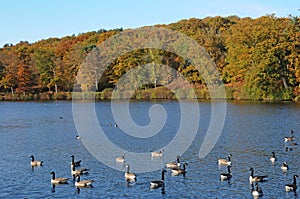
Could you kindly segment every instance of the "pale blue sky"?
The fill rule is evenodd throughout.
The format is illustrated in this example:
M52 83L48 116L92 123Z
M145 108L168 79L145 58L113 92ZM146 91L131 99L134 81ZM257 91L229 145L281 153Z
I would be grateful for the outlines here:
M223 16L236 15L240 17L244 17L248 16L254 18L274 13L277 17L286 17L290 14L300 16L300 0L197 0L119 0L106 0L102 1L98 0L0 0L0 47L7 43L11 43L15 44L21 41L29 41L30 43L51 37L59 37L91 31L96 31L102 28L110 29L123 27L125 29L157 24L167 24L194 17L199 18L203 18L209 16Z

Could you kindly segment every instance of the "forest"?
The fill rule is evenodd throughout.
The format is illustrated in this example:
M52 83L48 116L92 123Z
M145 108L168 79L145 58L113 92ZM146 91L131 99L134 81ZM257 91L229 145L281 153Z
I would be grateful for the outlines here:
M203 46L215 64L220 74L216 81L222 82L226 87L226 99L251 100L263 100L270 101L277 100L300 101L300 18L296 16L280 17L273 15L267 15L254 19L249 17L241 18L237 16L219 17L208 17L201 19L194 18L181 20L175 23L157 25L153 27L161 27L177 31L190 37ZM80 93L79 99L85 87L95 91L97 99L109 99L113 89L123 75L132 68L148 63L155 63L158 67L163 64L171 67L188 80L193 86L199 99L210 99L207 86L201 75L192 63L173 53L157 49L139 49L123 55L112 61L106 69L97 83L86 82L84 86L76 84L76 78L79 68L89 53L93 51L102 42L123 31L123 27L110 30L101 29L95 31L59 38L48 38L32 43L21 41L15 45L5 44L0 50L0 100L35 100L72 99L72 91ZM136 88L136 92L133 98L141 99L160 98L175 98L171 91L165 88L154 78L152 82Z

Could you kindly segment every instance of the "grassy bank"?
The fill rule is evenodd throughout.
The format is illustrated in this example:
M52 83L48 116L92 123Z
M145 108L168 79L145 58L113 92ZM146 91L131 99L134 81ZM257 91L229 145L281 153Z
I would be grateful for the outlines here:
M61 92L57 93L51 92L38 93L34 94L30 93L0 93L0 101L29 101L42 100L40 101L49 100L70 100L74 99L79 100L108 100L112 98L113 89L109 88L104 90L101 92L92 93L82 92ZM194 98L192 93L187 90L176 90L176 94L170 90L164 87L158 87L158 88L138 90L132 94L128 92L115 93L118 99L123 99L128 97L125 96L131 96L132 99L144 100L159 99L175 99L179 98L186 99ZM226 87L226 96L225 100L244 100L267 101L295 101L300 102L300 94L297 93L297 95L293 97L285 99L272 98L262 99L249 99L246 95L241 88L230 87ZM197 99L202 100L208 100L211 98L208 90L205 86L201 88L194 88L194 92Z

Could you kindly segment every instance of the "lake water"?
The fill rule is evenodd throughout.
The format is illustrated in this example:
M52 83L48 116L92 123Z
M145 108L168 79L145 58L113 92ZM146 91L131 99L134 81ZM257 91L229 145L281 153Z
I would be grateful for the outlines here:
M169 170L165 176L165 188L151 190L149 182L154 179L159 179L161 175L161 170L137 174L137 181L133 183L127 183L124 178L124 172L109 167L99 161L88 152L80 140L76 140L77 131L74 123L72 111L72 102L57 101L55 102L0 102L0 144L1 148L0 165L1 174L0 187L0 198L252 198L249 180L249 168L253 167L257 175L269 175L268 181L259 184L264 193L263 198L300 198L293 193L286 193L284 187L285 183L291 183L294 174L300 175L300 146L292 146L293 150L286 152L284 148L290 144L284 142L284 137L289 136L289 132L292 128L295 133L295 142L300 143L300 104L292 103L266 103L228 102L225 123L220 137L212 151L203 158L199 159L199 150L209 124L211 107L211 102L199 102L200 114L199 129L193 142L186 152L181 154L182 160L188 163L186 176L172 176ZM165 107L168 116L166 122L167 128L163 128L161 132L154 138L141 139L131 138L135 144L128 144L130 137L122 135L122 131L114 126L115 122L111 112L110 102L96 102L95 106L100 124L111 141L122 149L138 153L163 148L175 136L180 118L180 109L176 101L136 101L130 103L130 112L134 121L138 124L145 125L149 123L148 109L152 105L158 103ZM71 154L75 155L76 160L82 159L82 166L90 169L89 174L81 178L94 180L94 188L76 189L70 173ZM232 179L228 181L219 181L219 173L228 171L226 167L218 167L217 158L227 158L228 153L232 154ZM55 171L58 177L70 177L69 184L52 187L50 183L50 171ZM32 169L30 165L30 158L31 154L44 162L44 166ZM280 168L283 161L288 161L290 169L285 175ZM276 163L272 164L269 159L273 150L276 154L278 159ZM164 156L159 161L164 161ZM121 169L125 166L120 164Z

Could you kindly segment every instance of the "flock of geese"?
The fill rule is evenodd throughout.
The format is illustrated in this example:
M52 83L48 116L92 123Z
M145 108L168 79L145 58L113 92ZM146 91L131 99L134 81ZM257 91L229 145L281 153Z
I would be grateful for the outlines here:
M164 179L165 174L167 171L167 169L171 170L173 176L181 175L185 176L187 163L180 161L180 156L178 155L175 162L166 163L164 168L161 172L161 179L155 180L150 181L150 189L154 189L165 186ZM73 178L76 189L83 188L92 188L94 180L81 180L81 176L88 173L89 169L83 168L78 168L81 164L81 160L75 161L74 155L71 155L71 174ZM263 196L263 192L261 187L259 187L258 183L267 181L268 175L254 175L254 167L249 169L250 172L249 181L251 185L251 189L252 195L256 198ZM231 159L232 155L228 154L228 159L218 159L219 166L227 166L227 172L220 173L220 181L230 180L232 177L231 169L232 163ZM135 173L130 173L130 165L125 163L125 154L122 154L122 156L115 159L116 163L120 163L125 164L126 171L124 177L127 182L135 182L137 177ZM54 171L50 173L52 176L51 181L50 181L52 185L61 184L68 184L69 178L61 177L57 178ZM297 187L297 183L296 178L298 178L298 175L293 175L293 183L285 185L285 191L288 192L292 191L296 194ZM292 129L290 132L291 136L283 138L286 143L290 143L289 146L294 146L298 144L294 142L294 133ZM36 160L32 154L30 163L32 168L36 167L43 166L43 161ZM163 149L159 151L152 151L150 155L154 158L163 156L164 151ZM288 162L283 162L280 168L285 174L289 169ZM275 153L273 150L270 160L273 164L278 160ZM286 147L285 151L290 151L294 148Z
M249 181L251 185L252 190L251 188L252 195L256 198L263 196L263 192L261 187L259 187L258 183L267 181L268 175L254 175L254 169L250 167L249 171L250 171ZM232 154L228 154L228 159L218 159L218 162L219 166L227 166L228 173L221 173L220 176L220 180L222 181L231 179L232 175L231 170L230 171L232 164L231 160ZM297 183L296 178L298 178L298 175L294 175L293 178L293 182L290 184L286 184L285 187L285 191L288 192L293 191L296 195L297 187ZM290 132L291 136L287 137L284 138L285 142L290 142L290 146L294 146L298 144L294 142L294 132L292 129ZM283 162L280 168L285 173L289 170L289 166L288 166L287 162ZM274 151L273 151L270 160L273 165L277 160L277 158ZM289 151L293 150L293 148L286 147L284 150Z
M77 161L75 161L75 159L74 155L71 155L71 165L70 163L71 169L71 174L73 178L75 187L78 189L81 188L92 188L93 186L93 180L81 180L81 176L89 173L89 169L85 168L75 168L81 166L81 160ZM177 161L175 162L171 162L166 164L166 168L171 170L173 176L179 175L183 174L184 176L186 172L186 166L188 165L186 162L182 163L180 161L180 156L177 156ZM161 179L155 180L150 181L150 187L151 189L155 189L161 187L165 188L164 187L164 176L167 171L166 169L162 169L161 175ZM53 186L60 184L69 184L68 182L70 178L62 177L56 177L56 173L53 171L49 172L51 173L52 177L50 181ZM130 167L127 163L126 165L125 180L128 182L135 182L136 180L136 174L134 173L130 173ZM31 160L30 164L32 168L37 167L43 166L43 161L38 160L34 159L36 158L32 155L30 156ZM125 163L125 154L122 154L122 156L116 158L116 163ZM164 151L162 150L157 152L152 152L152 157L161 157Z
M180 174L185 175L187 171L186 170L186 166L189 165L185 162L181 163L180 160L180 156L178 155L176 159L178 161L174 162L170 162L166 164L164 169L162 169L161 174L161 179L155 180L150 181L150 189L155 189L161 187L165 188L164 187L164 179L165 173L168 171L165 169L170 169L172 173L173 176L182 175ZM138 176L134 173L130 173L130 168L129 164L126 164L125 167L126 167L125 178L127 181L128 182L135 182L137 177ZM151 156L154 157L162 157L164 150L159 150L161 151L155 151L151 152ZM123 155L121 157L117 157L116 160L117 163L125 163L125 154L121 154ZM181 167L182 165L182 169Z
M75 184L74 182L76 188L89 188L93 187L93 180L81 180L80 177L81 175L88 174L89 169L83 168L76 169L75 167L79 167L81 164L81 160L77 161L73 160L75 159L74 155L71 155L71 174L74 180L75 180ZM64 184L68 184L68 182L69 178L63 177L56 177L56 175L54 171L49 172L52 176L51 181L50 181L52 185ZM43 161L37 160L36 161L33 155L31 155L31 160L30 164L32 168L36 167L43 166Z

